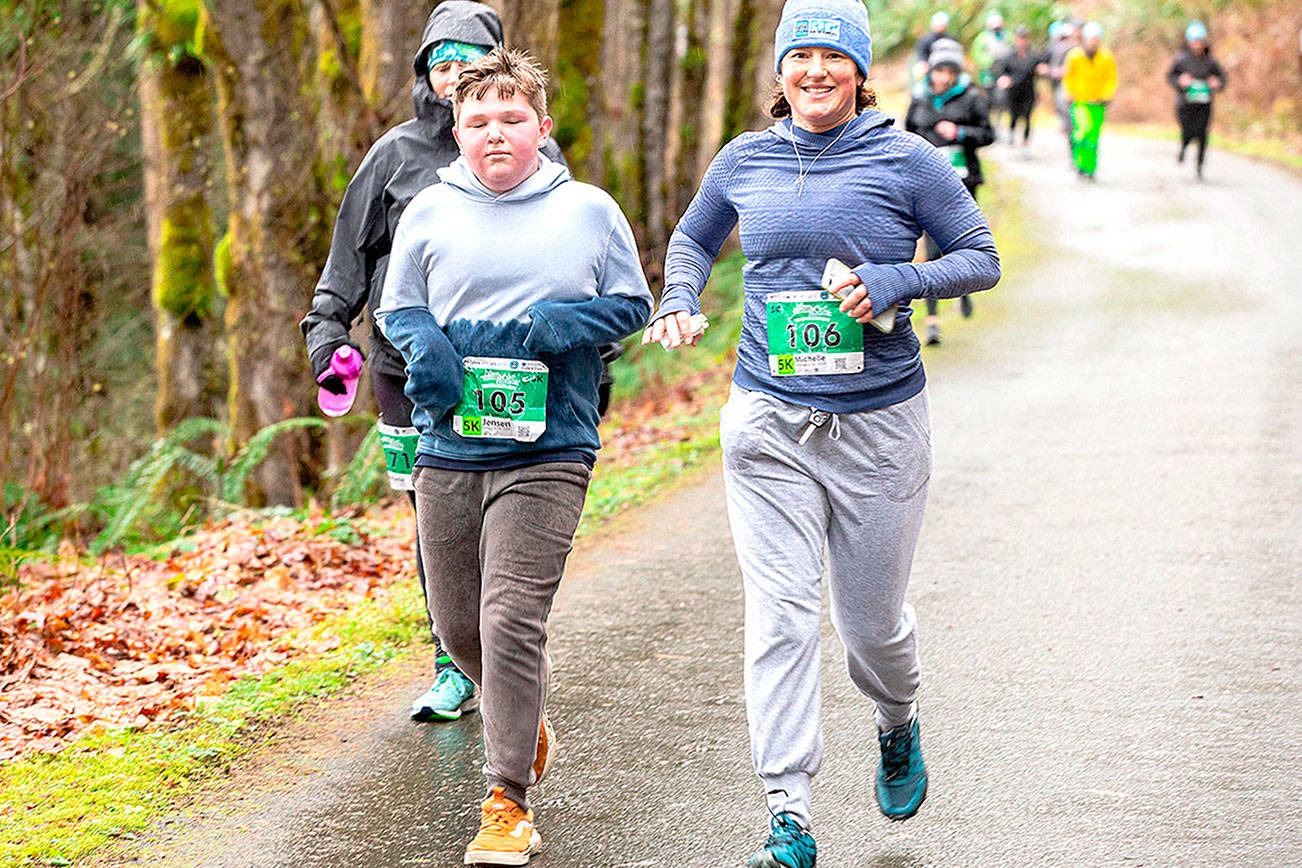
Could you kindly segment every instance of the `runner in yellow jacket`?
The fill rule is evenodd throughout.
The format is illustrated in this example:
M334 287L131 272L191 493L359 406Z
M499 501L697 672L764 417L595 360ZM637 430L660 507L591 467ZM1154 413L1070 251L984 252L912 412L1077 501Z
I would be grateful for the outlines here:
M1070 113L1072 154L1078 172L1085 178L1093 178L1097 163L1098 142L1108 103L1114 96L1117 85L1117 70L1115 60L1111 52L1102 47L1103 27L1097 22L1088 22L1082 30L1082 44L1069 52L1064 63L1063 86L1073 102Z

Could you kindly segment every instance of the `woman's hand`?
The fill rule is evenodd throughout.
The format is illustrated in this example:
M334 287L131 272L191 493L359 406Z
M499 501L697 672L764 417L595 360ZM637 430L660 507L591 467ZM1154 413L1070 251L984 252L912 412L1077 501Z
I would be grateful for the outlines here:
M868 293L857 274L851 272L829 287L828 291L842 299L839 308L861 324L870 322L874 315Z
M672 350L684 344L694 346L699 342L700 336L693 334L690 314L684 311L679 311L654 320L646 329L641 342L644 346L654 342L661 343L666 350Z

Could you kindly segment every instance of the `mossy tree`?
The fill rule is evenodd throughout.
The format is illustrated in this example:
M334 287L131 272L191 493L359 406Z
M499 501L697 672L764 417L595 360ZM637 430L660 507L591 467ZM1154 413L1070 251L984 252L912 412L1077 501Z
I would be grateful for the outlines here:
M154 309L157 386L154 419L160 435L188 417L219 415L222 405L223 376L218 354L220 325L215 308L216 294L212 265L214 233L209 194L212 182L212 92L209 69L201 54L204 16L200 0L139 0L137 27L142 54L138 77L140 95L145 197L152 265L152 300Z
M204 53L212 58L218 95L217 112L222 139L229 206L229 256L225 318L230 378L228 402L232 437L243 444L258 430L286 418L311 414L313 391L297 323L302 316L329 243L327 196L316 161L317 126L309 89L315 55L307 14L296 0L225 0L210 6ZM279 504L302 503L302 482L315 474L313 447L301 432L293 432L278 440L258 472L250 501Z

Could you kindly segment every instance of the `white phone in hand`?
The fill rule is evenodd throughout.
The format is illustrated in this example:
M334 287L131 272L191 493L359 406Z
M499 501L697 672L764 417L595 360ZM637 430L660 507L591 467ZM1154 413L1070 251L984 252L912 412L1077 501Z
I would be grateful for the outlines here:
M830 288L851 272L850 268L836 258L828 258L822 278L821 285L824 291L832 292ZM885 311L876 314L870 321L873 326L883 333L892 333L895 324L897 305L892 305ZM839 297L844 297L844 293L835 293Z

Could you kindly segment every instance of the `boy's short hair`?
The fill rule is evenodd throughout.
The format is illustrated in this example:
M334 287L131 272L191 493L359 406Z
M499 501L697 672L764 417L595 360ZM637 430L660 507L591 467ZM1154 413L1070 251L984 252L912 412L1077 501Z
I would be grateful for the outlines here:
M547 77L546 70L525 51L499 46L480 59L465 67L458 77L453 96L454 111L458 115L462 104L468 99L482 99L494 88L501 98L508 99L519 92L536 112L540 122L546 115L546 93Z

